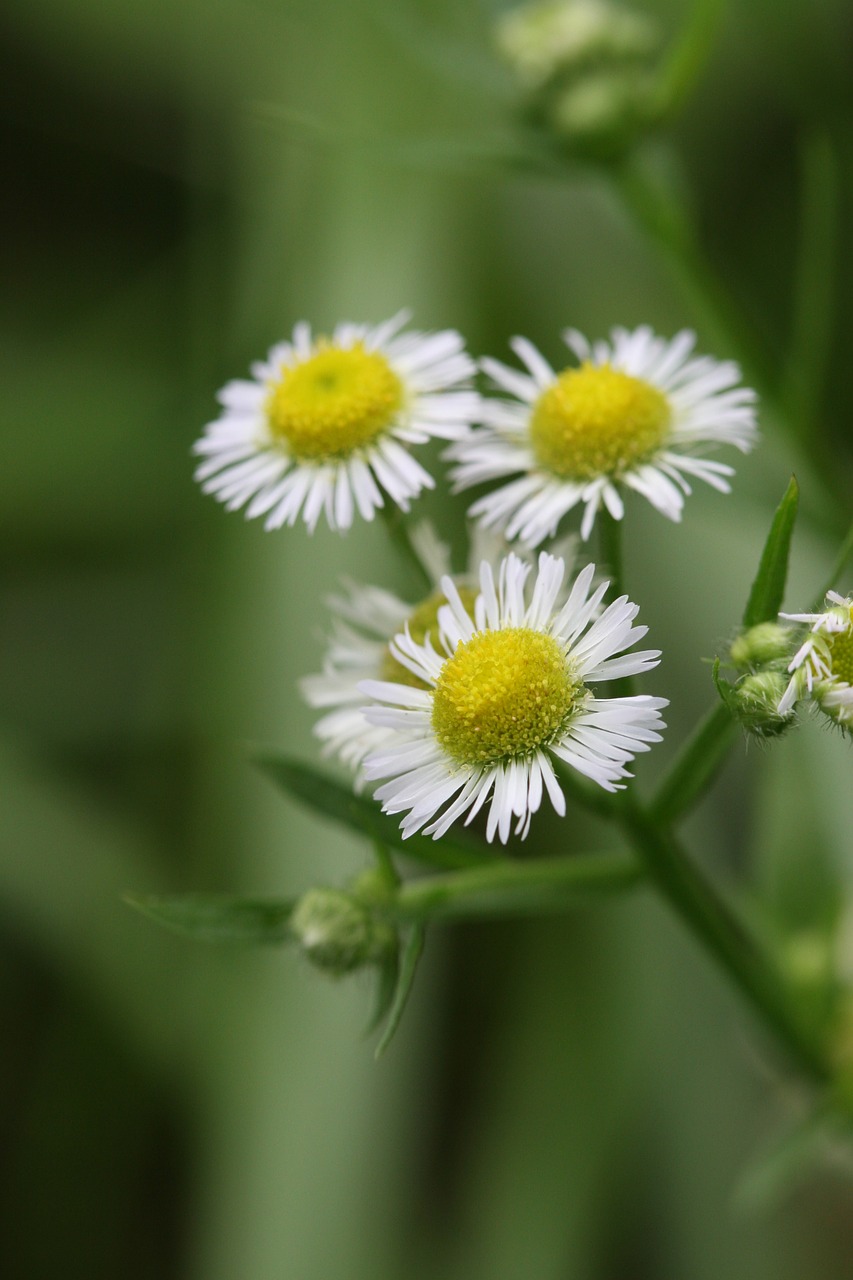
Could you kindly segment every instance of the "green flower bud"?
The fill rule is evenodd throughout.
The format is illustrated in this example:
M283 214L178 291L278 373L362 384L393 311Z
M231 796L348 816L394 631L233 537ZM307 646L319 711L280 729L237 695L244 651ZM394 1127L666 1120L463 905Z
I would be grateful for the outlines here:
M659 40L656 25L646 17L603 0L546 0L522 6L505 15L496 27L496 42L501 53L526 92L537 92L553 79L608 65L645 59L656 50Z
M795 649L793 630L773 622L765 622L757 625L739 635L733 643L730 652L731 660L736 666L744 669L761 667L774 662L782 662L786 667Z
M606 159L618 156L626 150L645 126L649 118L654 84L647 76L617 69L584 76L560 93L555 93L548 108L547 117L552 129L575 153L592 158Z
M310 891L298 902L291 917L291 928L309 959L318 967L337 977L368 965L381 963L397 945L395 932L388 924L375 918L365 905L343 891L318 887Z
M778 706L787 686L787 680L784 672L764 671L747 676L731 689L729 704L737 717L747 731L761 737L774 737L782 733L793 723L794 717L792 713L780 714Z

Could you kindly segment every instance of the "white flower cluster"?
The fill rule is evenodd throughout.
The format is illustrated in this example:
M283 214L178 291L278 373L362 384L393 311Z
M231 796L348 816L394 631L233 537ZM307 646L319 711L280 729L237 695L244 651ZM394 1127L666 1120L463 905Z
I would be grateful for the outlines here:
M580 538L588 539L602 506L614 520L624 518L623 491L635 490L671 520L679 520L693 478L727 492L731 466L703 457L708 448L727 443L745 452L755 443L754 393L740 385L737 365L693 355L694 335L684 331L668 342L643 327L591 344L573 329L563 335L577 363L556 371L526 338L512 339L523 371L486 358L480 365L500 394L482 396L473 385L477 367L456 331L408 331L403 313L377 326L340 323L328 338L315 336L305 322L252 368L252 379L229 382L218 395L224 410L196 443L198 481L218 500L273 529L302 520L312 532L323 515L331 529L345 531L358 513L368 521L389 501L403 510L434 481L411 451L435 438L446 440L454 490L499 482L469 508L475 529L468 572L454 579L446 550L426 525L412 531L412 543L434 586L427 598L411 604L376 586L349 585L332 601L333 629L322 673L302 681L306 700L324 712L315 729L325 747L353 771L356 787L373 780L386 812L403 814L403 835L423 830L439 838L456 819L487 811L487 838L525 835L545 793L558 813L566 811L559 771L568 766L610 792L623 787L631 760L661 738L663 699L644 695L601 697L598 684L643 673L658 665L659 651L628 652L647 630L634 624L638 609L625 595L607 604L591 563L572 580L553 540L565 515L581 505ZM532 565L532 551L548 540L552 549Z

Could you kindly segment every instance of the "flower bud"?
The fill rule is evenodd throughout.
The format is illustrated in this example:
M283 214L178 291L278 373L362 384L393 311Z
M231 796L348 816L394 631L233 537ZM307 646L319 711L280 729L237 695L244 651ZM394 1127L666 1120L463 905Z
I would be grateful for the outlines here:
M793 713L780 713L778 708L787 683L784 672L764 671L747 676L732 688L729 704L737 717L747 731L760 737L776 737L793 724Z
M649 78L620 68L584 76L561 92L554 94L547 112L547 118L555 134L568 144L575 153L591 158L606 159L623 153L647 124L652 103L653 83Z
M374 917L366 906L343 891L325 888L309 890L297 904L291 917L290 926L308 958L318 967L336 976L351 972L367 965L380 963L397 945L395 933L390 926Z
M512 10L496 26L496 41L499 49L521 86L528 92L539 90L555 77L598 68L612 63L642 60L655 51L658 44L658 34L655 24L646 17L603 0L545 0Z
M774 662L781 662L787 665L795 647L792 630L772 621L759 624L740 634L731 645L730 655L732 661L736 666L744 669L761 667Z
M647 17L605 0L546 0L513 10L497 25L496 41L522 92L527 113L573 152L590 158L609 159L619 156L652 121L656 107L656 87L650 62L660 43L657 28Z

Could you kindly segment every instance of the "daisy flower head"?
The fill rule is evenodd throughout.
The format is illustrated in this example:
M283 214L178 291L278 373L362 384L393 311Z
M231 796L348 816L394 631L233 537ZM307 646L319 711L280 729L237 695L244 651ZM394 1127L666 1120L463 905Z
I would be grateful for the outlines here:
M524 837L546 791L557 814L565 814L565 800L551 760L563 761L610 792L623 788L627 762L660 739L662 699L645 696L598 698L591 687L601 681L638 674L658 665L659 650L625 653L648 629L632 625L639 609L624 595L599 612L607 582L593 590L594 564L585 567L560 605L566 566L561 559L542 552L530 591L531 566L512 553L501 561L496 578L488 562L480 567L479 593L470 607L447 576L440 584L448 602L438 610L438 649L428 636L421 644L406 630L390 646L392 656L417 679L417 683L365 680L360 689L375 701L364 710L368 722L393 732L393 739L365 760L366 777L385 780L375 793L385 812L405 815L401 824L404 837L421 830L439 839L456 819L465 814L467 824L488 801L487 838L507 841L515 818L515 833Z
M409 448L435 437L460 442L477 416L480 398L470 386L475 367L458 332L448 330L430 334L402 330L409 313L403 312L378 326L340 323L330 337L314 337L307 322L296 324L291 339L272 348L265 360L252 365L252 379L230 381L217 395L224 409L193 447L202 458L195 474L203 489L233 510L244 507L247 518L264 516L267 530L294 524L300 515L311 532L323 513L331 529L347 530L356 512L369 521L388 497L405 511L423 489L433 487L434 480L412 455Z
M313 727L326 755L333 755L356 774L356 787L360 790L365 780L360 768L366 756L395 739L394 730L366 721L361 682L370 678L423 688L428 687L392 654L391 644L397 634L406 631L418 644L438 635L438 610L448 602L440 582L452 573L450 548L441 542L429 520L413 525L410 540L434 588L421 601L407 601L382 588L345 581L341 593L327 600L333 621L321 672L304 677L299 685L307 703L325 712ZM477 574L483 561L494 567L509 550L505 539L493 533L473 528L467 573L452 577L457 591L467 608L473 609L477 593ZM571 566L575 560L579 540L573 537L560 541L561 554Z
M728 443L746 453L756 440L754 392L741 385L738 365L692 354L696 335L684 330L668 341L642 326L633 331L613 328L610 340L590 344L577 330L567 330L562 337L579 362L557 373L530 341L517 336L510 344L525 367L524 373L488 357L481 365L505 397L484 399L480 415L481 427L448 449L456 492L486 482L518 476L473 503L469 515L534 548L554 534L562 517L579 503L584 505L580 536L588 538L602 504L616 520L623 518L622 486L637 491L670 520L679 521L692 478L700 478L722 492L728 492L732 467L700 456L706 448Z
M799 699L808 698L815 702L823 712L844 728L853 731L853 597L844 597L831 590L826 597L826 609L823 613L781 614L790 621L811 624L808 635L788 666L791 678L779 705L780 714L788 712Z

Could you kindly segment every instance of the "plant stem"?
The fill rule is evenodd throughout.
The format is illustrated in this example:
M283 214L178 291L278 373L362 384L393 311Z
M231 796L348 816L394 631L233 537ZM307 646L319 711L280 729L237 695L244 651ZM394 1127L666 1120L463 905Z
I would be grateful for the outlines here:
M832 1076L824 1048L801 1022L786 984L771 958L762 952L733 912L671 834L655 825L650 815L634 802L626 801L615 807L616 814L628 838L645 865L651 879L691 931L713 955L771 1028L794 1062L816 1083L826 1083Z
M672 49L661 73L656 116L659 120L673 115L681 106L693 88L712 50L717 32L727 7L727 0L695 0L690 16L681 34Z
M598 512L599 540L599 554L610 580L609 597L612 601L624 593L623 526L623 521L615 519L606 508ZM610 687L612 691L609 696L620 697L631 697L635 691L635 683L632 677L628 676L614 681Z
M497 863L445 875L425 877L402 885L389 911L399 920L420 920L540 914L546 911L560 912L593 900L634 887L642 878L642 868L634 857L623 854L588 854Z
M814 613L824 611L826 594L836 586L838 581L853 553L853 524L851 524L834 564L830 575L825 586L812 603L808 611Z
M695 806L713 782L737 736L737 727L727 706L720 700L705 716L684 745L669 772L661 784L650 806L650 813L658 825L665 826L671 825Z
M622 521L614 518L605 508L598 512L599 542L599 568L606 573L610 580L609 596L614 599L623 593Z
M405 517L398 507L386 500L385 505L379 509L390 538L407 567L416 573L419 585L418 590L423 586L430 593L435 587L412 542Z

